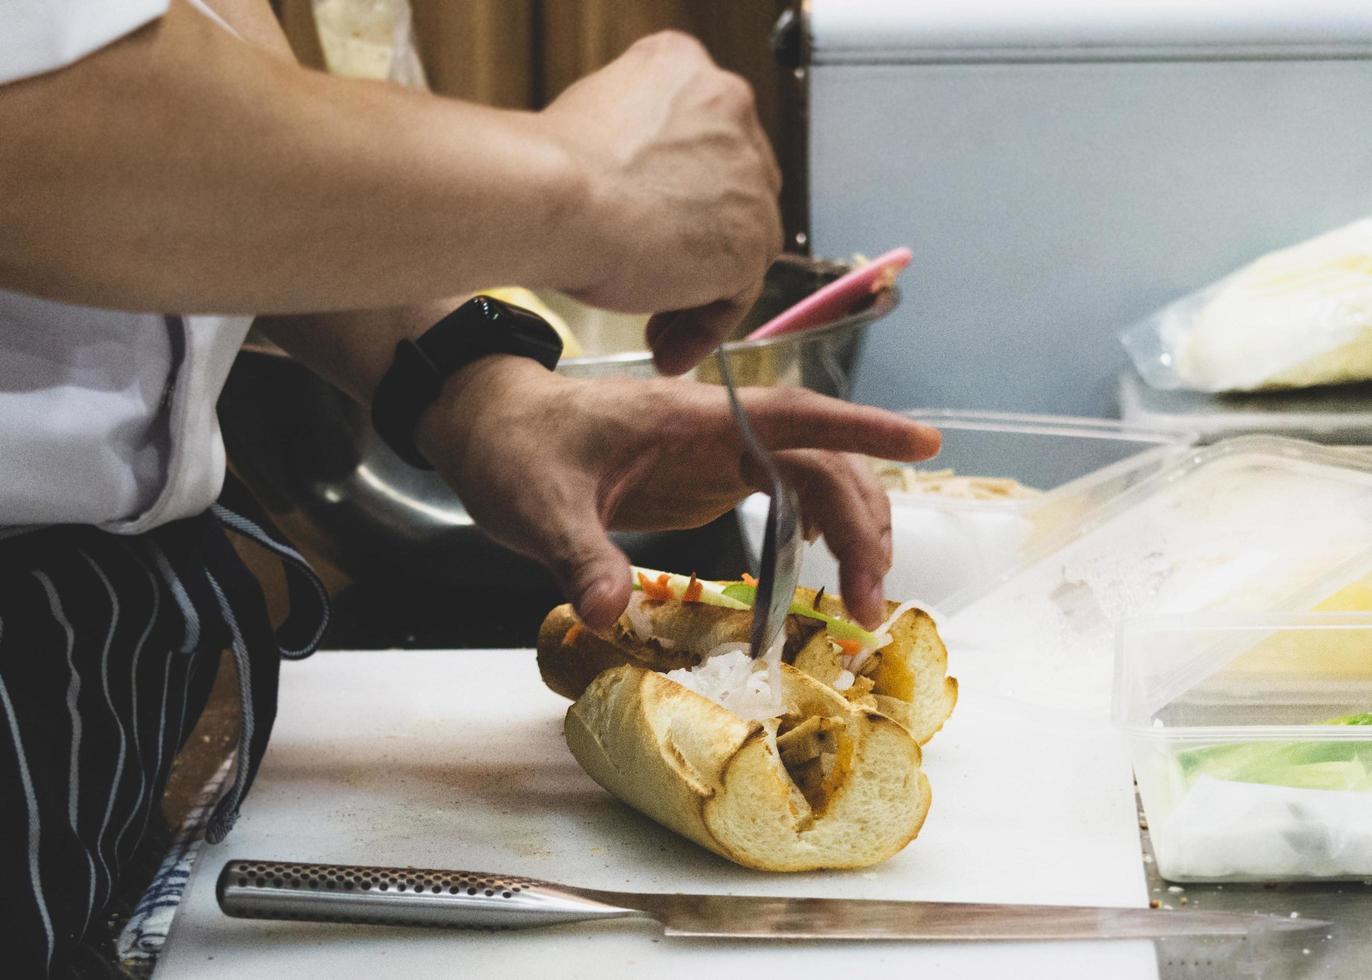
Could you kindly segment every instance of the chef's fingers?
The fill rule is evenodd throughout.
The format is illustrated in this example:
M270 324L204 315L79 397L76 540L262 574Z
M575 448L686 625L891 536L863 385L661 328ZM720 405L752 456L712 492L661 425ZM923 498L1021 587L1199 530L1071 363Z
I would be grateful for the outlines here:
M730 80L739 97L731 100L730 107L738 123L757 154L757 163L762 172L762 176L774 195L779 193L782 183L782 173L757 111L756 91L746 79L732 72L723 72Z
M791 450L776 456L784 477L798 494L804 518L820 529L826 543L839 562L841 594L850 613L865 626L875 626L883 620L885 609L882 581L890 566L889 543L891 528L889 502L885 494L873 494L860 471L846 454L813 450ZM744 478L755 485L765 485L766 481L750 458L743 463Z
M764 172L764 177L774 196L780 193L783 183L783 175L774 153L769 139L755 111L750 111L745 121L746 132L758 155L760 165ZM750 99L750 110L752 104Z
M800 388L746 388L739 394L762 441L771 449L813 448L850 452L899 461L917 461L933 457L940 448L940 435L936 429L887 410L845 402ZM723 432L725 419L716 420Z
M760 142L759 151L763 158L763 165L767 173L767 178L774 195L779 195L783 186L783 176L782 171L773 151L770 141L759 123L753 127L752 132L756 140Z
M717 301L702 307L657 314L651 318L645 330L645 337L653 353L655 366L663 375L680 375L691 369L725 340L750 308L760 289L760 285L735 298Z
M875 522L879 527L885 571L889 571L893 563L892 515L889 495L867 459L868 458L845 452L842 457L855 472L857 485L865 500Z
M677 315L677 311L667 311L652 315L645 327L645 340L650 350L655 350L662 336Z
M626 608L631 592L631 568L625 554L612 543L591 500L591 494L579 499L562 499L548 509L535 533L536 539L528 551L551 571L563 593L573 605L579 617L592 629L608 629Z
M890 520L890 503L886 491L875 474L866 457L845 453L833 455L843 464L853 468L855 487L865 503L870 520L878 526L888 525ZM807 542L815 542L824 530L810 514L802 514L802 523ZM886 570L890 568L893 561L892 539L889 527L880 535Z

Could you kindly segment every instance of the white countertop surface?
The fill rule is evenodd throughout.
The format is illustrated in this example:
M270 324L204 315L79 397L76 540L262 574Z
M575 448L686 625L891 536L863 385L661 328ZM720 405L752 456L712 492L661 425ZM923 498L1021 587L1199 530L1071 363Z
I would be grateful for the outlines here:
M724 977L783 969L788 980L836 977L875 967L950 980L1011 975L1152 980L1158 975L1151 942L930 944L850 943L781 944L667 939L645 923L489 933L230 920L216 909L213 884L226 859L245 858L409 866L514 873L609 889L1142 906L1146 896L1129 768L1117 739L1098 724L991 695L995 654L950 642L952 672L960 677L962 700L948 725L925 749L934 802L922 835L899 855L867 872L767 875L738 868L668 832L611 798L579 770L560 737L565 701L543 688L528 650L329 652L283 666L280 711L270 749L237 828L223 844L203 850L155 975L159 980L276 977L448 976L475 971L508 977Z

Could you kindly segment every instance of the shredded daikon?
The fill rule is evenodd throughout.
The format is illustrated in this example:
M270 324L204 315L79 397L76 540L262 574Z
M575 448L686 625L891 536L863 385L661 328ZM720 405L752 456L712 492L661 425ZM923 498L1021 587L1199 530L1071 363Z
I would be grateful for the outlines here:
M726 708L744 720L761 720L776 717L784 712L779 664L785 640L782 633L763 657L755 660L750 657L747 644L736 642L725 643L715 647L696 667L676 669L667 673L666 677Z
M924 608L926 604L914 599L901 602L875 632L880 637L884 638L883 646L890 642L891 638L889 631L904 614L912 609Z
M859 673L875 651L881 647L869 647L860 650L853 654L840 656L840 662L846 670L855 674ZM885 642L890 642L888 637Z
M908 600L899 604L887 619L873 632L878 641L874 646L865 647L850 655L842 656L840 660L845 670L855 675L859 673L873 653L887 646L893 639L890 631L901 617L911 609L925 609L928 605L917 600Z
M626 614L628 618L633 632L638 640L646 642L653 638L651 624L648 614L642 607L646 597L643 592L635 591L631 595L626 610Z

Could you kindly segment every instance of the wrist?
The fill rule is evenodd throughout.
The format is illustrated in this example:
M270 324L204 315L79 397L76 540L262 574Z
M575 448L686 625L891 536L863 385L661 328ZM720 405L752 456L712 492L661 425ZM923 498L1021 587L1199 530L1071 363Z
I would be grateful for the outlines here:
M453 445L464 440L466 431L480 415L494 416L494 408L532 392L537 386L560 383L566 380L526 357L508 354L489 354L465 365L447 378L438 397L419 415L414 432L414 445L435 467Z
M416 442L416 430L422 414L444 395L448 380L476 362L494 354L515 355L548 372L555 368L564 346L556 331L536 314L489 296L477 296L438 322L418 338L397 343L393 364L374 388L370 418L379 436L403 459L419 469L434 468ZM486 371L464 375L469 386L473 377L485 377Z

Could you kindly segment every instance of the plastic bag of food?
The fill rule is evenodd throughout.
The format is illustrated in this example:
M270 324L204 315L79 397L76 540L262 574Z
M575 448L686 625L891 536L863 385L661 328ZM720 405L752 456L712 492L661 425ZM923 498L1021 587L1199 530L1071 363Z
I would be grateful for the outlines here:
M1172 303L1122 333L1120 338L1142 377L1154 388L1217 392L1306 387L1372 379L1372 219L1364 219L1288 248L1270 253L1217 282Z
M343 76L393 82L409 88L427 89L427 81L416 49L411 9L407 0L313 0L313 14L328 71Z

